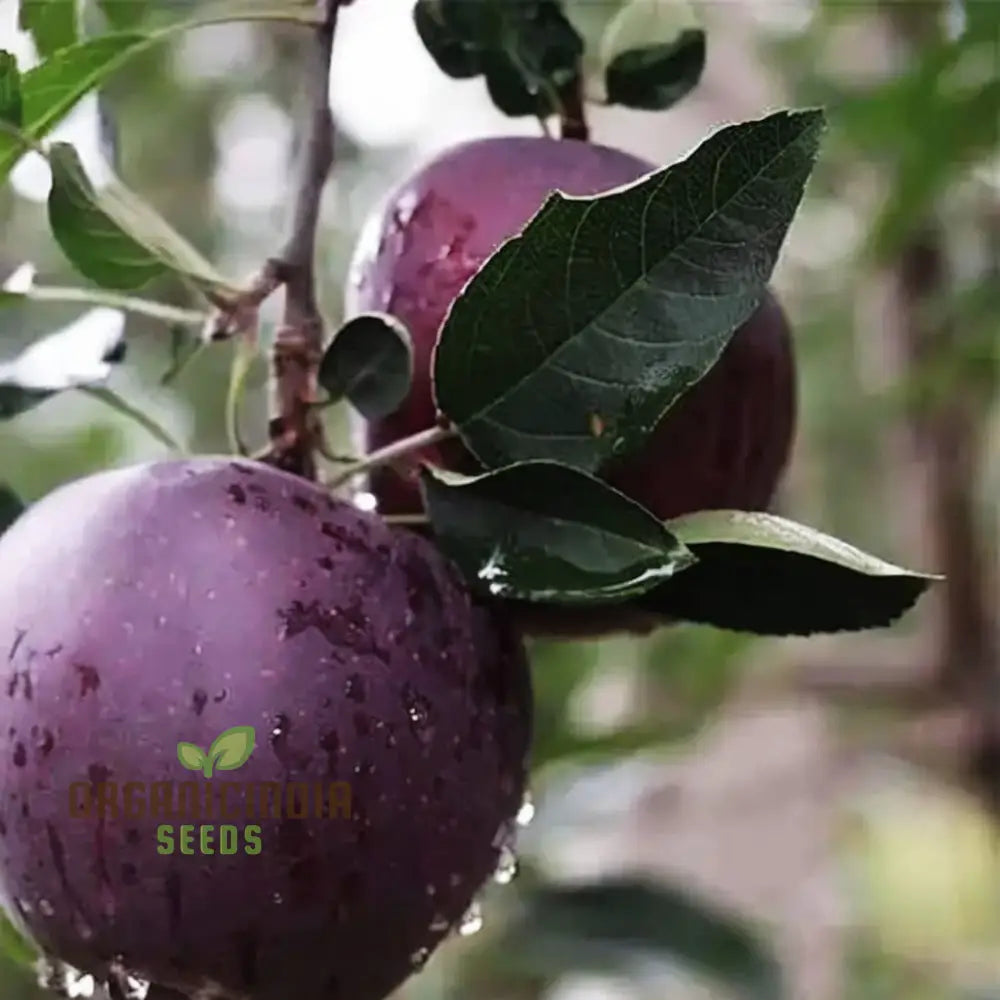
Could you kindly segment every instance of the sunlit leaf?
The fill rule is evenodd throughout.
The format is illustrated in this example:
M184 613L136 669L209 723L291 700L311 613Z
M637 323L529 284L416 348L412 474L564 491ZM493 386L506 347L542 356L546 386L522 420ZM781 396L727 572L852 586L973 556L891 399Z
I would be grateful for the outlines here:
M913 605L920 595L940 577L899 568L833 537L772 514L738 511L702 511L667 522L668 526L695 554L698 561L683 573L636 599L641 607L668 617L762 635L799 635L868 629L889 625Z

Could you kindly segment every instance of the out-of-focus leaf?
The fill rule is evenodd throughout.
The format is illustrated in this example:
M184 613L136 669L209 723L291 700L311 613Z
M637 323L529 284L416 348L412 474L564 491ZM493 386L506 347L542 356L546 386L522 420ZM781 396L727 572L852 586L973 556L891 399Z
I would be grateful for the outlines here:
M91 310L69 325L31 344L15 359L0 365L0 419L10 418L36 405L58 392L102 382L110 375L112 364L120 362L124 355L125 314L119 310L100 307Z
M20 76L15 57L9 52L0 50L0 120L18 129L21 128L23 116L23 104L21 90Z
M215 271L211 264L144 201L117 181L97 192L87 176L75 148L67 143L54 143L50 151L53 182L48 201L48 213L53 234L69 260L81 274L103 287L118 290L133 290L168 272L184 276L204 290L233 292L234 286Z
M148 3L144 0L98 0L98 5L112 27L119 30L123 30L133 28L142 21L148 10Z
M483 74L491 101L505 114L514 117L532 114L541 117L557 113L560 104L559 91L576 78L583 43L556 0L420 0L413 9L414 23L424 46L442 71L459 80Z
M609 103L647 110L664 110L670 108L693 90L700 80L706 61L706 35L700 28L684 32L672 43L632 49L622 53L609 63L606 73L606 86Z
M522 910L505 930L498 946L509 961L552 979L565 974L588 971L625 974L641 965L685 966L727 987L744 1000L779 1000L786 995L781 968L762 935L748 921L675 887L661 886L635 879L609 879L601 882L564 887L541 885L525 893Z
M456 34L443 18L439 0L418 0L413 9L414 24L424 46L442 71L452 79L469 79L482 73L481 53L475 44Z
M27 968L31 967L39 957L38 952L21 932L15 928L6 915L0 913L0 952L14 964Z
M43 58L47 58L57 51L69 47L77 41L79 36L79 24L77 0L19 0L19 25L21 30L29 32L32 36L39 54Z
M20 515L25 510L25 505L13 490L6 484L0 481L0 533L6 530ZM2 947L2 938L3 928L0 926L0 947Z
M667 522L668 526L695 554L698 561L681 574L636 599L636 603L648 611L683 620L762 635L795 635L856 630L887 626L904 613L939 576L902 569L817 530L767 513L736 511L700 511Z
M670 107L689 93L698 83L704 69L706 54L705 32L699 27L692 6L685 0L629 0L609 22L600 45L600 63L603 68L606 98L609 103L650 110L662 110Z
M143 31L123 31L86 39L59 51L57 58L47 59L22 76L23 130L30 139L38 140L48 134L86 94L98 87L127 60L179 32L204 25L243 20L258 20L312 23L315 18L315 7L300 0L265 2L261 0L220 0L220 2L196 5L191 16ZM14 137L0 132L0 181L5 177L24 151L23 144Z

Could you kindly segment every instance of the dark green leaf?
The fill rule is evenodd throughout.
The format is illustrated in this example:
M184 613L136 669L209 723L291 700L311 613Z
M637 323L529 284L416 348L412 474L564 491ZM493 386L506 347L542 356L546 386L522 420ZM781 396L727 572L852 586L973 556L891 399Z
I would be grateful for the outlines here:
M488 92L495 106L508 116L551 115L559 109L559 90L575 78L583 48L582 40L554 0L420 0L414 11L414 21L424 44L443 72L455 78L467 78L481 74L485 76Z
M607 459L639 449L671 405L713 366L734 332L759 304L814 162L824 118L820 111L785 112L718 131L687 159L626 188L592 198L569 198L555 191L519 237L509 240L491 257L454 302L442 329L433 364L437 405L458 428L467 446L488 468L528 459L552 459L590 472Z
M444 21L441 14L439 0L419 0L413 9L414 24L424 46L443 73L455 79L473 78L481 72L480 50L475 44L467 41L453 31Z
M692 563L690 553L644 508L588 474L554 463L541 461L519 464L471 478L439 469L423 468L421 478L424 501L437 541L471 581L477 581L493 595L511 599L572 604L607 603L644 592Z
M17 495L6 483L0 482L0 533L7 530L25 509L25 505Z
M44 60L57 51L68 47L77 42L79 35L79 26L77 8L77 0L20 0L19 27L24 31L31 32L39 54Z
M629 50L618 55L606 68L606 89L608 102L644 110L663 110L671 107L688 94L700 81L706 61L706 37L704 31L694 29L683 32L674 42Z
M801 635L858 630L887 626L911 607L938 576L909 571L890 564L818 531L770 514L735 511L702 511L667 522L669 529L694 552L698 560L690 569L637 599L637 603L649 611L702 624L763 635Z
M9 52L0 50L0 120L20 130L23 118L23 103L22 99L20 75L15 57Z
M763 937L752 925L735 914L677 888L627 878L563 887L545 885L526 891L521 910L504 932L500 946L511 961L549 979L570 973L588 971L623 974L655 964L669 967L685 966L728 987L743 1000L781 1000L785 993L781 969Z
M49 219L53 234L66 256L81 274L103 287L118 290L132 290L169 271L186 277L204 289L227 290L230 286L203 257L178 234L147 204L117 181L98 192L87 177L74 147L66 143L55 143L49 152L53 181L48 201Z
M346 398L359 413L369 420L379 419L395 411L408 395L413 372L413 354L411 337L405 326L392 316L378 313L367 313L351 319L335 334L322 359L319 372L319 384L335 399Z
M58 392L101 383L110 372L112 364L123 360L125 315L117 310L100 307L91 310L69 325L31 344L14 360L0 364L0 419L8 419L37 405Z

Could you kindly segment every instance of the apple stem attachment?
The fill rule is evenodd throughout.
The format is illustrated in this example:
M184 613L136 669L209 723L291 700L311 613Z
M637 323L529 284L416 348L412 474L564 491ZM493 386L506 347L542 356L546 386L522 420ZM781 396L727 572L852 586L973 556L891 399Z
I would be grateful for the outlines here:
M430 524L430 519L426 514L420 513L415 513L411 514L381 515L384 522L390 525L399 526L425 526Z
M411 436L403 438L371 453L355 462L348 465L326 484L332 489L336 489L360 474L375 468L389 464L410 453L439 443L455 436L456 430L451 427L434 426Z

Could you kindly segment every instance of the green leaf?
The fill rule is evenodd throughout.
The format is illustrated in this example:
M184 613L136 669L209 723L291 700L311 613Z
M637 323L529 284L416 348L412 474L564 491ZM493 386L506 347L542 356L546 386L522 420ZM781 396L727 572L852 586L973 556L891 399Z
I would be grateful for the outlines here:
M48 213L53 234L66 256L81 274L103 287L118 290L134 290L169 271L182 276L206 290L231 291L231 285L154 210L117 180L101 191L96 191L87 176L75 148L67 143L54 143L49 151L53 180L48 200Z
M216 769L225 771L238 769L248 760L252 753L255 743L255 729L251 726L236 726L226 730L218 736L212 744L209 753Z
M471 451L489 468L529 459L550 459L592 472L609 458L638 450L672 404L713 366L734 332L758 306L813 165L825 116L820 111L780 112L762 120L721 129L685 160L632 185L596 197L571 199L555 191L520 235L502 245L458 295L443 326L433 362L437 406L452 420Z
M555 463L540 461L516 465L474 477L426 467L420 471L424 503L438 543L472 581L479 581L494 597L571 604L608 603L644 592L692 563L691 554L644 508L592 476Z
M19 27L23 30L31 33L39 54L43 59L74 44L79 38L79 24L77 8L77 0L20 0Z
M177 746L177 750L178 758L183 767L189 770L196 771L201 771L207 758L202 749L194 744L186 742L180 742Z
M623 5L609 22L601 38L599 63L604 72L604 88L607 102L647 110L661 110L671 107L690 92L700 81L706 58L706 36L698 25L693 8L684 0L632 0Z
M0 364L0 419L8 419L39 404L58 392L102 383L110 373L111 365L122 360L124 348L125 315L119 310L100 307L89 311L69 325L31 344L14 359Z
M336 332L321 361L318 378L320 385L335 399L346 398L361 415L370 420L378 419L394 412L405 399L409 391L413 372L413 352L411 336L405 326L392 316L379 313L366 313L351 319Z
M121 30L133 28L143 20L148 10L148 5L145 0L97 0L97 4L112 27Z
M26 73L21 80L24 106L23 129L30 138L37 140L48 134L88 92L96 88L129 59L179 32L204 25L243 20L258 20L314 23L315 7L297 0L266 2L262 0L226 0L226 2L195 5L187 18L143 31L123 31L90 38L59 51L58 58L48 59ZM0 179L6 176L23 153L23 145L16 138L0 133Z
M39 958L39 952L31 943L27 935L17 928L5 914L0 913L0 952L17 966L26 967L32 967Z
M23 103L21 91L21 81L16 59L12 54L0 49L0 120L19 130L22 124L23 114Z
M902 569L806 526L770 514L735 511L701 511L667 522L669 529L695 553L698 561L682 574L636 600L644 609L672 618L761 635L803 635L886 627L912 606L929 585L942 577Z
M600 974L625 974L658 965L669 969L684 966L724 985L743 1000L779 1000L786 995L780 966L764 938L749 921L678 888L658 885L632 878L611 878L598 882L563 887L547 885L525 891L520 911L505 929L499 946L511 962L548 979L570 973L593 971Z
M6 483L0 482L0 533L6 531L20 516L26 508L23 502L18 496Z
M414 9L414 22L423 44L441 70L453 78L464 79L483 74L492 101L504 114L514 117L533 115L543 117L556 113L560 105L559 91L575 79L584 43L554 0L421 0Z
M87 40L61 52L58 58L43 62L23 75L21 83L23 102L23 131L33 139L41 139L67 114L85 94L98 85L129 56L149 43L148 37L138 34L126 33L103 36ZM0 179L7 174L23 153L23 145L14 137L0 133Z
M664 110L673 106L697 86L704 70L706 59L706 37L703 30L694 29L682 33L673 43L650 46L628 50L615 57L609 64L606 71L606 88L609 103L645 110Z
M452 79L469 79L482 73L481 53L478 47L457 35L443 19L440 8L440 0L418 0L413 9L414 25L425 48L442 71Z

